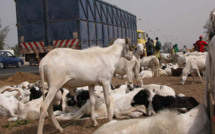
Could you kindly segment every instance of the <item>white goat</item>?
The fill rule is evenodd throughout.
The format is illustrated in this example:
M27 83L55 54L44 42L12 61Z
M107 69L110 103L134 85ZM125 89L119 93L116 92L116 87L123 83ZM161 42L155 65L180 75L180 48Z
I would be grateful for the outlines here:
M140 58L140 67L144 67L151 68L152 71L154 76L157 76L155 77L159 76L159 72L160 64L158 58L155 56L149 56L145 57L144 56L141 60Z
M129 82L133 83L133 80L135 76L139 81L141 84L141 86L143 86L143 82L140 76L139 72L140 68L140 64L138 59L134 56L133 56L131 60L127 60L127 59L122 57L122 59L121 57L118 63L115 71L114 74L118 74L122 75L122 76L127 74L129 81Z
M56 117L58 121L59 120L77 120L81 118L82 116L86 115L90 115L91 113L91 107L89 99L78 111L74 114L70 112L69 114L63 114L61 115ZM95 96L95 117L98 118L103 118L107 117L107 112L105 104L104 98L98 98L98 96ZM115 101L113 97L111 95L110 97L110 101L111 115L113 118L114 111ZM71 116L72 115L74 116Z
M23 103L27 103L29 101L30 97L30 91L26 89L18 88L17 88L6 86L2 92L1 91L1 95L4 95L6 97L14 96L16 99Z
M160 59L160 64L163 63L166 65L167 63L171 62L171 55L168 53L161 53L160 55L161 61Z
M181 84L184 85L187 77L190 73L192 74L196 72L197 72L198 75L202 83L204 84L204 83L200 74L200 70L203 74L203 75L205 74L206 62L206 56L202 55L204 56L198 56L198 59L197 57L193 58L190 58L187 62L184 68L183 67L182 75L182 79ZM194 81L194 76L196 75L193 75L193 83Z
M140 77L143 78L149 78L153 77L152 71L150 70L142 70L140 73Z
M133 54L134 54L134 55L138 60L140 58L140 54L141 56L144 52L144 48L143 44L137 44L136 48Z
M122 118L133 117L137 117L136 115L136 111L137 112L141 113L138 115L140 116L144 113L146 114L147 112L145 106L141 105L141 106L132 107L131 104L132 101L134 96L141 90L142 90L142 88L138 88L126 94L112 94L115 99L115 107L114 114L116 118Z
M94 134L138 134L142 133L143 134L212 134L211 129L210 122L205 106L201 104L184 114L180 114L174 111L168 110L161 111L161 112L153 116L149 117L145 119L134 119L119 121L114 120L105 124L93 133Z
M148 84L150 85L144 85L143 88L146 89L153 91L155 94L163 96L175 96L175 92L174 89L168 86L164 85L152 84Z
M3 116L16 117L17 115L16 116L18 104L19 102L14 96L6 97L2 95L0 95L0 103L1 101L0 106L0 115Z
M34 120L39 119L40 115L40 108L43 101L43 98L41 97L37 99L35 99L30 101L25 104L21 103L23 102L18 102L17 112L17 116L13 118L10 118L9 121L15 121L19 119L28 120ZM61 91L58 91L58 92L54 98L53 103L53 104L58 105L60 104L62 98L62 94ZM48 115L46 111L45 117L49 116Z
M120 39L114 40L110 46L106 48L95 47L83 50L76 50L64 48L54 49L47 54L41 61L39 66L39 70L41 78L42 84L45 78L48 83L49 87L49 91L41 107L40 111L41 111L39 124L38 129L38 134L43 134L43 128L45 115L47 110L52 121L56 128L61 132L63 132L63 128L59 124L54 116L52 106L52 102L56 94L60 88L64 85L70 86L72 90L77 87L85 86L89 86L89 90L91 109L91 118L93 121L95 127L98 124L95 118L94 111L95 104L94 89L95 85L99 85L103 86L104 93L105 99L108 115L109 120L112 120L109 95L110 82L120 57L126 57L129 61L132 57L132 53L129 53L129 48L131 44L130 40L126 38L127 39Z
M133 112L135 111L143 111L145 110L142 105L142 107L131 107L131 102L132 98L137 92L136 90L134 93L130 93L126 94L133 85L128 83L126 83L119 86L119 87L111 91L110 102L111 105L112 117L115 113L116 118L130 117L134 117L138 114ZM90 113L90 108L91 110L89 99L75 114L73 113L69 113L61 114L60 116L56 117L58 121L59 120L76 120L81 118L82 116L91 114ZM104 97L97 95L99 96L95 96L96 101L95 106L95 112L96 118L102 118L107 117L107 113L106 108L104 101ZM84 86L84 90L89 90L85 88ZM98 90L99 88L99 86L95 86L97 87ZM121 116L122 114L123 116L123 117Z

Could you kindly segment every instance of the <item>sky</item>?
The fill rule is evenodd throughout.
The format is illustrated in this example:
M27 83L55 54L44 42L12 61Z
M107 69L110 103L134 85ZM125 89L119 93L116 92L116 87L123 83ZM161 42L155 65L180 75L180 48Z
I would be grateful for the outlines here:
M215 7L215 0L103 0L117 6L124 10L128 11L137 17L137 29L140 29L148 33L151 38L155 39L155 37L159 37L162 44L170 40L173 44L178 43L179 48L185 45L189 48L191 48L193 44L197 41L200 35L205 36L205 29L203 28L209 18L209 14ZM18 43L17 35L16 18L16 13L15 4L14 0L0 0L0 16L1 22L3 26L9 26L10 30L6 39L6 44L9 46L13 46Z

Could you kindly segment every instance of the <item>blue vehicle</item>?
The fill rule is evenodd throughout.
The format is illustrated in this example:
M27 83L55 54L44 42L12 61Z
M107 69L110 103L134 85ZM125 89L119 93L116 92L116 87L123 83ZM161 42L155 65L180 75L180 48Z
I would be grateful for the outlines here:
M94 46L106 47L111 40L115 38L122 38L129 37L134 45L137 41L137 35L136 16L128 12L102 0L15 0L16 4L17 24L18 37L18 41L21 53L25 56L25 60L31 64L38 63L42 57L44 57L47 53L53 49L58 48L86 49L86 48Z
M22 59L15 56L10 52L8 51L0 51L0 69L5 68L7 68L9 66L14 66L21 67L24 63Z

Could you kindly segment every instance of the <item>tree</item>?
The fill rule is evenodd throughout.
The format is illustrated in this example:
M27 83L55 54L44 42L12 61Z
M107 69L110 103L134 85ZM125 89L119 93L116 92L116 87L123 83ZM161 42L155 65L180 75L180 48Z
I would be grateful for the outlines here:
M3 27L2 28L1 20L0 18L0 50L3 50L4 49L5 41L6 38L9 31L9 26Z
M172 42L168 42L164 43L163 49L164 53L172 53L172 49L173 47Z

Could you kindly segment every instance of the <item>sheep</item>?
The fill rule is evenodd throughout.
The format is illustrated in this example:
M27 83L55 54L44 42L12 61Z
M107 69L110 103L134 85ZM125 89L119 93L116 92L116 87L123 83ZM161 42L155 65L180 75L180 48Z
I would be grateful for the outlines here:
M114 120L105 124L95 131L93 134L141 134L139 133L148 134L156 134L160 133L165 134L212 134L211 130L210 121L208 117L207 111L204 105L202 104L201 104L186 113L182 114L183 113L179 114L178 112L170 110L166 110L162 111L155 115L144 119L134 119L118 121Z
M143 82L140 76L139 72L140 68L140 64L138 60L134 55L131 60L127 60L127 59L122 57L121 59L120 57L120 59L115 70L114 74L118 74L123 75L127 74L129 81L129 82L133 83L133 79L135 75L137 79L138 79L142 86L143 86Z
M90 101L91 107L91 120L93 121L93 125L96 126L97 122L95 118L94 111L95 104L94 89L95 85L100 85L103 87L105 99L108 115L109 120L112 120L110 105L109 93L110 82L120 57L126 57L129 61L133 56L129 49L131 42L128 38L124 39L118 39L114 40L110 43L111 45L105 48L95 47L83 50L75 50L67 48L60 48L54 49L47 54L41 61L39 66L39 70L42 83L46 80L49 86L49 90L48 94L40 108L41 113L37 133L42 134L43 130L44 120L47 109L51 119L57 130L63 133L63 128L59 124L55 118L53 113L52 106L52 102L55 95L60 88L64 85L70 86L71 90L77 87L85 86L89 86Z
M155 56L148 56L146 57L142 57L144 58L140 59L140 67L144 67L151 68L152 71L154 76L156 77L159 76L159 72L158 74L160 66L158 58Z
M200 72L201 70L203 74L205 73L206 63L205 63L206 61L206 57L204 56L200 56L197 58L192 58L188 60L184 68L183 67L182 76L181 84L184 85L187 77L190 73L192 74L196 72L197 72L198 75L202 83L204 84L204 83L200 74ZM193 83L194 81L194 76L196 75L193 75Z

